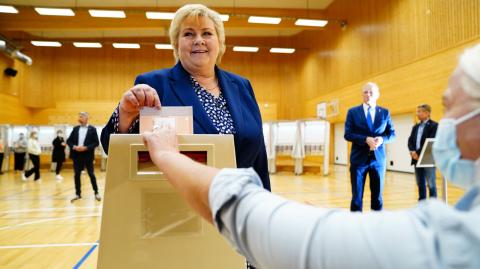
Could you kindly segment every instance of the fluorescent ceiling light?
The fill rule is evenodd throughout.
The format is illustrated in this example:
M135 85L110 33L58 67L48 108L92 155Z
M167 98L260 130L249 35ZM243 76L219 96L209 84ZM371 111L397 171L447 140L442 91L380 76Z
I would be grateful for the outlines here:
M278 24L281 22L281 18L275 17L266 17L254 16L250 16L248 20L249 23L254 23L271 24Z
M295 25L302 26L308 26L319 27L323 27L329 22L325 20L321 20L303 19L297 19L295 23Z
M102 47L101 43L95 42L73 42L73 44L75 47L82 48L100 48Z
M90 9L89 12L92 17L96 17L115 18L125 18L126 16L125 12L120 10L96 10Z
M37 13L41 15L61 16L74 16L75 14L72 9L66 8L34 8Z
M173 49L172 45L170 44L155 44L155 48L158 49Z
M293 48L271 48L270 51L272 53L291 53L295 52L295 49Z
M220 14L220 16L221 20L225 22L225 21L229 21L229 15L225 14Z
M12 6L0 5L0 13L18 13L18 10L14 7Z
M233 51L240 52L258 52L259 48L257 47L252 47L238 46L234 46L233 49Z
M136 43L113 43L113 47L115 48L130 49L139 49L140 47L140 45Z
M175 13L169 12L146 12L146 16L148 19L152 19L169 20L173 20Z
M35 46L39 46L52 47L61 47L61 43L60 42L52 41L31 41L31 44Z

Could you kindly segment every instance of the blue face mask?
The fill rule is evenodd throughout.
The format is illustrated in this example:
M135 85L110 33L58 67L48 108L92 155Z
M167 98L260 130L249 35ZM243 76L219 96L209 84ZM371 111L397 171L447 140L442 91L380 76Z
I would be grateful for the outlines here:
M457 119L448 118L440 120L433 147L433 155L436 165L444 176L453 184L466 189L472 186L476 180L480 180L480 170L480 158L475 161L465 159L461 159L461 153L457 145L456 126L480 114L480 108L479 108Z

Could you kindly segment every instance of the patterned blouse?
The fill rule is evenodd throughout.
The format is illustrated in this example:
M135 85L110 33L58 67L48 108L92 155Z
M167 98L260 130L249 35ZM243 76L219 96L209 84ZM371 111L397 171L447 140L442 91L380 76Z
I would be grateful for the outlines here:
M236 134L232 117L228 109L227 103L221 91L219 97L216 97L211 94L204 88L192 77L190 77L192 85L198 98L210 119L217 130L221 134Z

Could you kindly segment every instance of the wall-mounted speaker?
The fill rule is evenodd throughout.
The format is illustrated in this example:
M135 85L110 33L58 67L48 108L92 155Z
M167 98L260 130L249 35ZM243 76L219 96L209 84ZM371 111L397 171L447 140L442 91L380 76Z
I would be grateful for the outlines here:
M15 77L17 75L18 71L15 69L8 67L4 70L4 74L8 76Z

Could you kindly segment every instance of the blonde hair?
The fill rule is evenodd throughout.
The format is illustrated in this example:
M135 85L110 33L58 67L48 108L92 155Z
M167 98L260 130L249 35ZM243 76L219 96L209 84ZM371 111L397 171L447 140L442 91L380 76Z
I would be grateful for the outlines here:
M179 61L178 46L178 42L180 31L181 24L186 18L191 16L195 18L204 17L211 19L214 24L215 30L217 34L219 42L219 52L217 56L216 63L219 64L224 53L226 48L225 43L225 34L223 22L220 16L216 11L212 10L201 4L187 4L178 9L175 14L174 18L171 22L169 32L170 42L173 48L174 56L177 62Z

